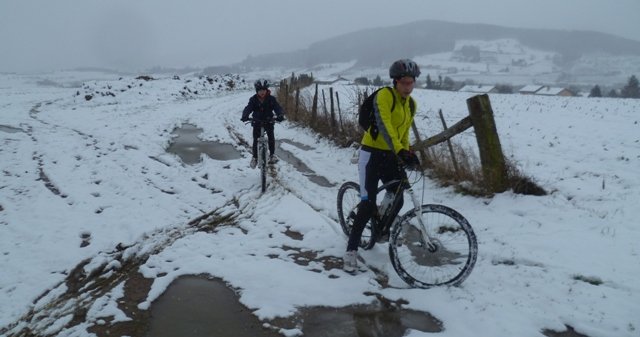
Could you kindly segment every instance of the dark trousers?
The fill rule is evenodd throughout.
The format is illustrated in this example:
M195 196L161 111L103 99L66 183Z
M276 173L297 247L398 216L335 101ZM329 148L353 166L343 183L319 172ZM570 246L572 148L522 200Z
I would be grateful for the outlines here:
M400 178L400 173L396 156L390 151L369 150L361 149L359 159L360 193L362 199L358 207L357 213L355 217L353 227L348 240L347 251L353 251L357 250L362 234L366 224L377 211L376 201L377 197L378 182L382 181L383 184ZM399 205L389 213L391 218L395 218L402 207L403 203L403 196L400 195ZM386 190L390 192L395 192L397 188L398 184L392 184ZM384 231L389 229L385 227Z
M273 124L265 124L264 128L268 138L268 146L270 155L273 155L275 150L274 126ZM257 149L258 139L260 136L260 125L256 126L253 126L253 145L252 149L253 153L253 158L257 158Z

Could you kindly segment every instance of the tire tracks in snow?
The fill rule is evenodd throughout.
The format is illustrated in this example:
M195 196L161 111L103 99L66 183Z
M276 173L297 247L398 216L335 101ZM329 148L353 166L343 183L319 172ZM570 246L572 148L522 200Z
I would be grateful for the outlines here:
M298 178L307 179L304 175L290 165L280 160L277 167L269 172L270 173L271 183L275 183L282 187L285 190L295 196L306 204L316 212L322 215L328 225L338 234L342 235L341 229L339 229L338 220L335 216L330 216L334 213L328 209L320 207L307 197L308 191L307 190L303 191L297 188L294 183L290 183L287 177L295 177L295 181L298 181ZM247 151L251 151L251 145L235 127L228 121L226 121L225 126L228 131L231 138L237 145L244 147ZM327 189L327 187L318 186L318 188ZM291 166L292 170L287 170L288 166Z
M198 232L212 232L221 226L236 226L239 214L238 203L234 198L218 209L202 215L184 224L158 230L148 234L131 246L117 245L112 251L102 252L93 257L82 261L68 272L67 277L52 288L40 293L33 302L29 311L14 323L0 329L0 335L6 334L17 337L54 335L65 329L73 328L85 322L89 310L96 300L104 296L120 284L128 282L139 277L138 269L153 255L172 245L175 241ZM128 308L120 307L130 317L135 317L140 312L135 312L137 303L129 303ZM62 324L58 322L71 317L69 322ZM53 325L59 326L54 331L50 331Z

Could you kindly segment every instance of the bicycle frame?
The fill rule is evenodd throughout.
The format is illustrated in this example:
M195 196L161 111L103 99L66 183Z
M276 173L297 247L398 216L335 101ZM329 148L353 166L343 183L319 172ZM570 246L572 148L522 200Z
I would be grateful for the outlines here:
M258 123L260 127L260 135L258 139L258 160L265 159L265 163L266 161L266 157L264 158L260 158L261 154L262 154L261 147L264 147L265 150L268 147L266 133L264 126L264 125L269 124L275 124L275 120L272 119L263 121L261 120L257 120L253 118L250 118L246 123Z
M392 180L379 187L377 191L378 193L386 189L392 185L398 183L398 186L395 192L393 200L391 204L385 211L385 213L380 215L382 220L382 227L389 225L393 219L388 216L389 210L397 208L400 201L398 197L401 193L407 192L411 197L414 207L413 212L415 212L420 226L418 229L422 236L422 238L429 251L433 252L437 250L437 246L432 241L427 232L425 224L422 215L422 205L408 180L408 178L405 170L401 168L401 179Z
M276 122L272 119L268 120L257 120L252 118L247 121L249 122L258 124L260 128L260 135L257 140L257 157L258 165L260 169L261 173L261 187L263 193L266 189L267 164L267 160L268 142L266 134L265 125L269 124L273 124Z

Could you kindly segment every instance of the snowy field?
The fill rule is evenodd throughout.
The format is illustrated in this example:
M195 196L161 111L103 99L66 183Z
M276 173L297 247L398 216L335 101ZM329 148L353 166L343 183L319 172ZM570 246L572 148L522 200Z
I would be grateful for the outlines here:
M345 250L346 240L337 221L335 201L339 184L357 178L357 167L350 163L354 150L337 147L307 130L286 122L276 126L276 138L287 141L280 146L334 186L318 186L284 160L278 163L267 193L260 195L258 172L249 168L251 129L240 121L240 113L253 91L237 77L234 91L220 85L196 78L145 80L93 73L55 73L29 76L0 74L0 335L10 335L27 326L39 335L91 336L87 328L104 320L129 320L115 305L122 292L122 285L90 304L86 322L72 324L68 308L48 308L58 296L66 291L65 278L83 260L85 273L106 264L114 273L123 266L111 258L117 249L127 257L149 255L139 272L154 280L148 298L138 306L146 309L176 277L202 273L221 278L239 291L240 300L261 320L290 316L303 306L344 306L375 301L368 293L379 294L391 300L406 299L406 308L428 312L444 323L440 336L541 336L544 329L564 331L567 325L590 337L640 336L640 223L640 100L569 98L508 95L490 95L504 152L550 194L541 198L506 192L487 199L459 195L430 181L417 187L427 203L443 203L458 210L470 221L478 236L479 254L474 271L459 288L410 289L397 277L388 259L386 244L359 254L367 263L389 276L388 286L382 286L371 269L354 276L322 266L321 259L337 260ZM172 130L187 122L203 129L202 140L232 144L244 158L219 161L205 156L200 164L186 165L165 150L172 140ZM442 131L437 111L441 108L450 126L464 116L469 94L420 90L413 92L418 104L417 127L427 135ZM210 212L232 216L233 222L208 232L191 230L187 222ZM295 263L297 252L316 256L306 265ZM29 321L20 318L46 308L47 317ZM474 135L467 130L459 139L472 145ZM288 336L301 335L299 329L281 330ZM412 330L408 336L429 336L433 334ZM341 99L354 89L340 86Z

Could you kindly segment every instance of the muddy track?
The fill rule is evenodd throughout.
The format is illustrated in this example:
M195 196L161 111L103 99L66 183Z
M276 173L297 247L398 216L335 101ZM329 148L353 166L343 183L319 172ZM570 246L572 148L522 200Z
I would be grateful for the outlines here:
M138 271L139 267L145 263L150 256L161 251L179 239L197 232L213 232L220 226L236 226L236 212L229 216L228 207L235 207L238 203L232 199L224 206L190 221L189 223L169 229L164 229L148 234L145 238L134 245L126 247L121 245L116 246L112 251L99 254L93 258L84 260L71 270L65 280L37 297L30 310L17 321L0 330L0 334L19 337L54 335L64 328L70 328L86 321L87 312L96 300L106 295L115 287L124 282L125 294L125 301L119 301L120 309L131 318L149 315L136 307L147 295L153 280L144 278ZM52 324L58 320L71 315L71 320L57 331L52 332L48 330Z
M50 101L48 102L41 102L34 105L29 112L29 117L33 120L48 127L52 130L56 130L63 129L70 130L80 136L85 140L89 140L89 143L97 153L101 152L98 142L93 136L74 129L70 129L61 125L53 124L42 119L38 116L40 113L43 105L51 105L56 101ZM45 186L51 193L64 199L68 197L68 195L62 192L60 188L53 183L45 171L45 164L42 153L34 152L31 157L36 163L39 180L43 182ZM32 125L27 125L26 130L23 130L31 139L34 143L38 143L38 139L35 135L34 129Z
M146 299L154 280L142 276L139 271L140 266L144 265L151 256L160 252L171 245L177 240L201 231L213 232L220 226L237 226L239 218L251 218L255 211L246 205L242 206L238 200L233 197L226 205L192 220L186 224L156 231L147 235L132 246L117 245L112 251L100 253L92 258L82 261L70 271L65 279L54 287L44 292L34 301L30 310L17 321L0 330L0 334L19 337L55 335L61 331L86 323L88 311L97 300L106 296L116 287L123 284L124 296L118 301L118 308L133 320L126 322L111 322L107 320L101 325L95 325L88 330L100 336L121 335L143 336L150 321L150 310L139 309L138 305ZM281 247L301 265L307 264L311 261L321 262L326 270L340 268L340 260L336 258L318 258L317 253L290 247ZM271 183L276 184L281 193L290 193L311 206L310 201L305 199L305 194L279 179L277 169L270 170ZM239 145L250 151L250 143L231 126L227 125L230 137ZM387 287L387 276L379 270L373 270L377 280L383 287ZM55 186L46 186L53 193L64 198ZM288 232L287 235L295 239L300 233ZM41 178L47 184L46 174L42 171ZM51 326L55 323L60 327L52 332ZM69 321L61 325L56 321L65 319ZM244 191L239 191L237 195L242 195ZM315 209L325 214L325 210ZM32 113L37 113L37 106Z

